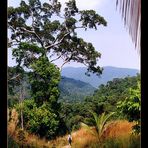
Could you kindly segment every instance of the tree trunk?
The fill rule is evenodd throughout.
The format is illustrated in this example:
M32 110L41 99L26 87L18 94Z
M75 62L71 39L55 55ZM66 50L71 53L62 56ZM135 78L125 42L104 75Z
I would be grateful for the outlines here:
M20 107L21 120L21 129L23 130L24 129L23 118L23 103L22 105L23 99L23 85L20 90L20 101L21 109Z
M21 125L22 131L24 129L23 122L23 110L21 108ZM21 105L22 107L22 102Z

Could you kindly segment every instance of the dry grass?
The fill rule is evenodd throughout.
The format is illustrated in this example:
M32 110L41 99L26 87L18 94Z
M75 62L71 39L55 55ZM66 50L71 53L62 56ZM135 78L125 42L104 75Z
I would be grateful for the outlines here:
M132 132L132 127L134 124L133 122L129 122L126 120L119 120L111 122L110 122L107 127L103 135L105 138L116 138L125 136L126 138L126 136L131 134Z
M13 109L10 111L9 109L8 114L9 112L8 117L9 121L8 124L8 132L11 136L15 134L16 129L18 122L18 114L15 109Z
M67 139L68 135L66 135L62 137L58 137L54 140L48 141L48 145L54 147L55 146L57 148L61 148L67 145L68 145Z
M121 140L116 142L120 143L118 142L122 143L120 144L124 143L128 144L129 140L129 136L131 135L133 123L129 123L128 121L124 120L119 120L117 121L113 121L109 123L103 135L104 139L103 143L104 142L108 139L110 139ZM35 135L29 134L25 132L25 145L27 145L38 148L62 148L66 147L68 148L68 142L67 140L68 134L62 137L58 137L54 140L47 141L46 139L41 139ZM81 128L81 129L72 133L72 148L94 148L96 147L91 145L93 144L94 145L98 143L97 139L95 135L90 133L87 129L83 128ZM15 141L19 142L17 137L18 133L19 132L14 132L16 133L14 137ZM11 124L9 124L9 126L11 125L9 132L13 129ZM113 142L115 141L109 141L109 143ZM93 128L92 130L94 130ZM17 129L16 131L18 131Z
M112 138L119 140L120 143L125 143L125 141L129 142L132 131L132 125L133 127L134 123L129 122L125 120L116 120L118 121L113 121L109 123L108 124L104 133L103 134L103 141L101 142L105 142L105 140ZM98 145L98 140L95 135L96 134L92 134L87 130L83 128L80 129L80 130L72 134L74 141L73 139L73 143L72 147L75 148L83 148L92 147L96 147L96 145ZM100 147L102 146L100 145L98 146ZM94 130L93 127L92 130Z
M73 146L71 146L75 148L78 147L80 148L87 147L92 143L97 141L97 138L93 135L89 133L91 132L87 132L89 131L83 128L82 127L79 131L75 132L72 134L73 140Z
M83 148L88 146L95 141L97 141L96 137L90 134L86 129L82 128L80 129L79 130L72 133L72 148ZM51 145L55 145L56 147L57 148L64 148L68 147L68 142L67 140L68 134L62 137L60 137L55 140L50 141L48 142L50 146Z

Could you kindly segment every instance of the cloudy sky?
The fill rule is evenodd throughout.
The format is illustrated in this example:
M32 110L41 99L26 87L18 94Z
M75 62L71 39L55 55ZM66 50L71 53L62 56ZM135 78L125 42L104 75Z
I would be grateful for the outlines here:
M135 48L130 36L128 32L124 26L121 16L118 10L116 10L116 6L115 1L117 0L76 0L77 5L79 9L93 9L99 13L100 15L104 17L107 22L107 27L100 26L97 31L93 30L86 31L82 31L82 30L78 32L78 35L82 37L87 41L93 43L94 47L101 53L101 58L98 62L98 65L103 66L111 66L127 68L133 68L140 69L140 56ZM12 51L8 50L8 65L11 66L15 65L15 61L12 60L11 52ZM19 0L8 0L8 6L18 6L19 2ZM71 63L66 65L64 66L82 66L82 65L75 63ZM62 3L63 3L68 0L58 0Z

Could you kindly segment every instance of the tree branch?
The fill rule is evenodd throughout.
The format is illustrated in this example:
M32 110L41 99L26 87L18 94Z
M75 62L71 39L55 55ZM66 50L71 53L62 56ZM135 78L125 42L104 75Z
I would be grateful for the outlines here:
M61 65L60 70L61 71L63 67L66 63L70 62L71 58L72 60L73 54L71 54L71 56L65 60L65 62Z
M41 39L34 30L32 31L33 30L29 30L24 27L21 27L19 28L27 32L35 35L38 39L41 45L44 49L46 49L43 44L43 41Z
M60 41L56 43L57 37L54 43L46 47L45 47L48 51L48 49L53 47L62 43L66 36L70 34L70 32L69 32L65 34Z
M51 62L58 60L60 58L61 58L62 55L61 55L56 58L50 61Z
M17 78L18 79L20 75L19 73L17 76L16 74L16 76L9 79L8 81L12 80Z
M68 60L70 59L66 60L62 65L61 64L60 71L62 71L63 66L70 61Z

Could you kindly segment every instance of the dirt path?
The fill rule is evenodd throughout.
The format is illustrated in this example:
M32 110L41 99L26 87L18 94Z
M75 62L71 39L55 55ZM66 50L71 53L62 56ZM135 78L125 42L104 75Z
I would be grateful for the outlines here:
M62 148L71 148L71 146L69 145L65 145L67 146L63 146Z

